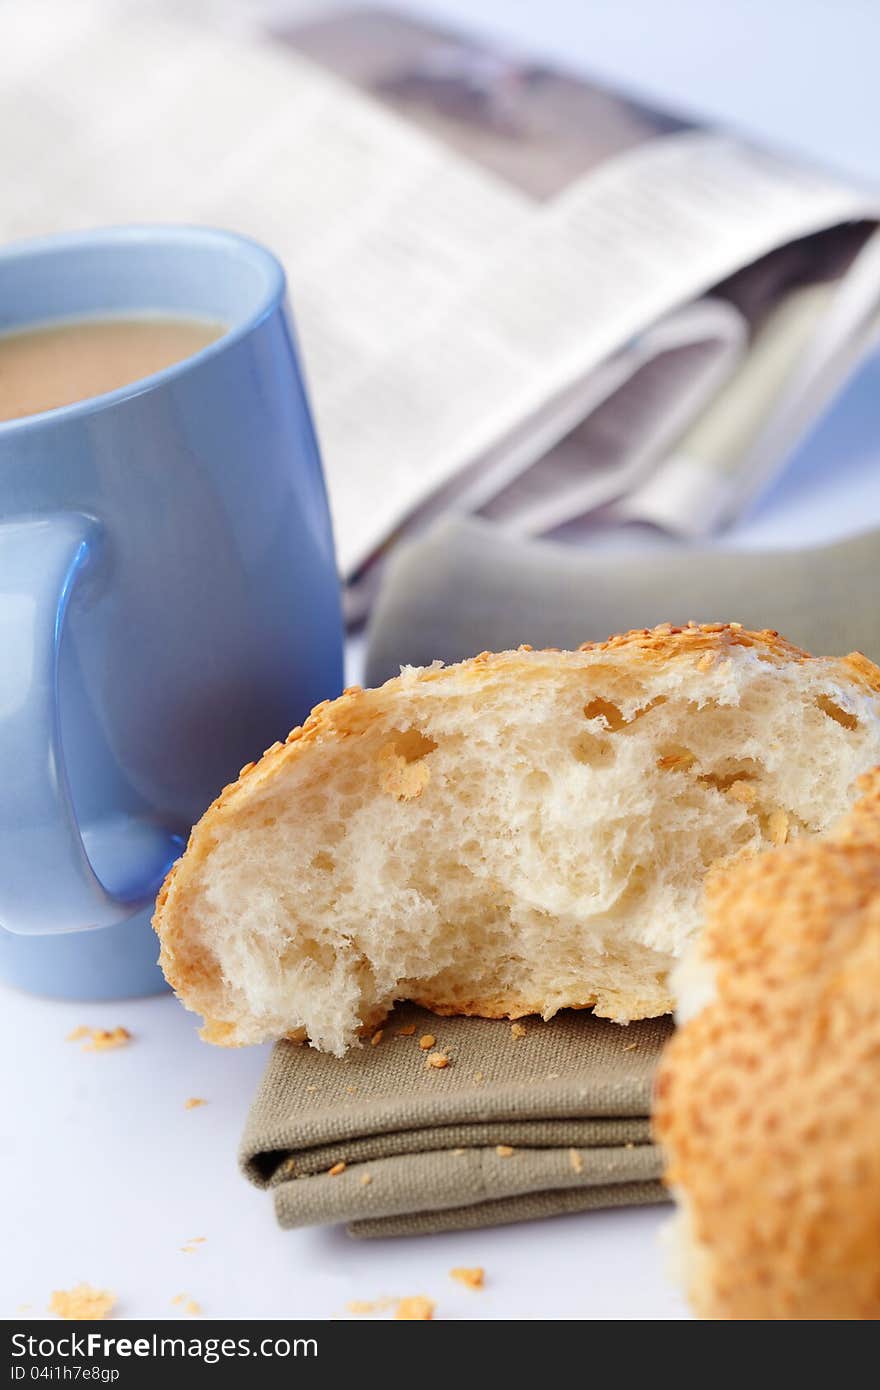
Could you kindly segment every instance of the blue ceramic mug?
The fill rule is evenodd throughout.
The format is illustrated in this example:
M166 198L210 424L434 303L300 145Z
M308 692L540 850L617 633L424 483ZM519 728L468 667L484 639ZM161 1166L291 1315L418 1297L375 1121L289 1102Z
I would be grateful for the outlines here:
M155 893L195 819L238 770L341 685L341 619L332 538L320 461L296 352L282 269L266 249L231 234L199 228L143 227L91 232L14 245L0 252L0 331L19 330L52 320L158 313L222 321L225 335L181 363L105 395L0 424L0 977L34 991L68 997L102 998L149 993L162 986L150 921Z

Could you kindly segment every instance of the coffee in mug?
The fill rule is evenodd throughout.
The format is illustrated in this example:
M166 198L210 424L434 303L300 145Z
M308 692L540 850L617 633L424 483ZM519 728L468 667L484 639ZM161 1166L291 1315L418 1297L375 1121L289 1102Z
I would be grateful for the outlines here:
M0 422L51 410L121 388L194 355L224 334L226 326L214 321L144 315L139 317L85 318L55 322L0 335Z

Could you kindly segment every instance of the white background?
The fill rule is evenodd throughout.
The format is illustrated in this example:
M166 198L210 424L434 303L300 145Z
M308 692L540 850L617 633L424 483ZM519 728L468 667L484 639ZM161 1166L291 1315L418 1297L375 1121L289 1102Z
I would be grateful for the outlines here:
M246 1185L235 1167L239 1132L265 1062L265 1049L225 1052L199 1043L195 1023L170 997L111 1005L58 1004L0 990L0 1047L6 1080L0 1114L0 1191L2 1198L0 1316L43 1315L51 1292L84 1281L117 1292L121 1317L183 1316L169 1301L185 1291L213 1318L345 1316L346 1301L424 1293L438 1300L437 1318L672 1318L686 1315L682 1302L664 1277L656 1234L665 1216L658 1210L590 1214L495 1230L403 1241L355 1242L335 1228L283 1233L275 1227L270 1199ZM685 0L585 3L581 0L437 0L410 8L475 24L675 104L707 113L880 183L880 91L874 70L880 45L880 11L873 1L735 0L724 6ZM880 362L874 359L799 453L781 480L724 543L737 546L790 545L842 535L880 522ZM89 1055L64 1038L80 1025L129 1028L135 1040L121 1051ZM461 1264L486 1266L486 1291L473 1293L450 1281L447 1270ZM183 1105L188 1096L205 1097L209 1104L187 1112ZM180 1249L196 1235L207 1239L188 1255ZM358 651L351 650L352 675L357 676Z

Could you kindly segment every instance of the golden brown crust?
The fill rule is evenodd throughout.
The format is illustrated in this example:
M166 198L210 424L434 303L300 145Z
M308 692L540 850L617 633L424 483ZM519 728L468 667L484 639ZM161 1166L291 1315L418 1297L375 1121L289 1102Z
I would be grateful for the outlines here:
M545 1014L546 1002L529 1001L522 995L498 995L464 1000L450 1000L421 994L412 996L411 1002L442 1017L472 1017L513 1020ZM580 1002L566 1003L564 1008L577 1011L591 1008L597 1016L621 1023L668 1015L675 1009L672 996L659 994L651 1000L618 992L605 991L589 996ZM361 1025L358 1031L361 1037L370 1037L391 1013L390 1009L370 1015L369 1021ZM214 1036L211 1026L206 1024L200 1032L204 1040L225 1045L238 1045L235 1041L227 1042L225 1035ZM307 1041L305 1030L301 1029L286 1035L285 1040L300 1044Z
M710 1318L880 1318L880 983L880 768L861 779L862 799L827 837L797 841L715 874L707 893L707 925L699 951L715 973L716 997L674 1037L664 1056L656 1086L655 1131L668 1156L666 1181L682 1193L695 1254L691 1295L698 1312Z
M546 1002L530 1001L523 996L510 994L485 997L464 1001L459 1000L451 1001L423 995L413 998L413 1002L441 1016L469 1016L491 1019L517 1019L546 1013ZM640 1019L663 1016L672 1012L675 1001L668 995L660 994L650 999L609 990L590 995L580 1002L566 1003L564 1008L576 1010L592 1009L597 1016L624 1023Z
M677 626L667 624L616 635L601 643L586 643L575 652L534 651L528 646L500 653L484 652L467 661L444 668L440 662L422 669L404 668L401 674L372 691L350 686L337 700L319 703L301 727L294 728L283 743L275 742L257 762L243 766L237 781L224 788L191 832L185 854L171 869L158 896L153 922L161 943L160 964L169 983L183 999L197 997L209 984L217 967L209 953L196 944L186 922L190 911L188 892L230 816L297 761L308 757L322 744L358 738L393 707L398 694L429 684L472 682L475 686L502 677L536 680L565 668L593 665L597 654L635 653L649 662L689 661L703 669L739 648L753 649L761 660L777 665L818 660L770 630L754 632L736 623ZM594 1001L598 1013L611 1017L653 1016L668 1006L668 998L635 1002L607 994ZM858 653L838 661L826 660L833 675L880 691L880 671ZM514 1017L544 1010L540 1001L477 1000L465 1009L456 1004L456 1010L494 1017ZM201 1036L215 1044L234 1046L240 1043L236 1021L206 1017ZM395 777L397 793L407 798L419 794L420 783ZM382 1020L382 1015L366 1020L364 1027L376 1027ZM439 999L435 1008L440 1012L445 1004Z
M684 627L662 624L652 629L634 629L622 634L617 634L602 642L583 643L578 650L586 652L606 651L615 652L633 647L648 658L664 661L695 653L710 651L720 653L735 647L753 648L771 660L803 660L814 659L806 651L790 643L775 630L767 629L759 631L750 630L737 623L704 624L690 623Z

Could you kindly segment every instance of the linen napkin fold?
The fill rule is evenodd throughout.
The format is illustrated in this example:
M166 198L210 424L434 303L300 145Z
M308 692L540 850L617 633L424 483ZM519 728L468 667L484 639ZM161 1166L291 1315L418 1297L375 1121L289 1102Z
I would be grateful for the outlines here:
M520 645L572 647L630 629L669 622L736 620L751 628L776 628L790 640L820 655L842 655L856 648L880 662L880 611L874 601L880 569L880 530L825 545L790 551L738 552L686 547L646 549L638 553L574 547L546 541L515 538L483 520L446 518L419 539L401 544L389 558L369 630L366 683L373 686L396 674L401 664L426 665L438 658L450 663L486 650L502 650Z
M277 1043L247 1122L239 1157L246 1177L273 1194L278 1222L285 1228L344 1222L354 1237L413 1235L501 1224L587 1209L664 1202L660 1154L651 1142L648 1117L652 1079L658 1056L673 1027L669 1019L648 1020L623 1027L581 1011L566 1011L549 1022L530 1017L514 1028L508 1021L441 1017L405 1004L388 1019L375 1046L370 1040L340 1059L289 1043ZM442 1068L427 1061L433 1053L448 1059Z

